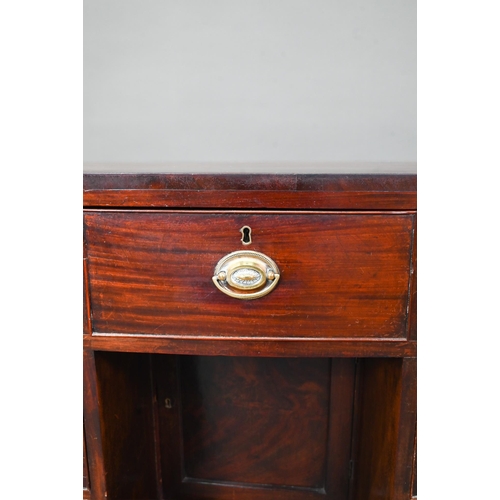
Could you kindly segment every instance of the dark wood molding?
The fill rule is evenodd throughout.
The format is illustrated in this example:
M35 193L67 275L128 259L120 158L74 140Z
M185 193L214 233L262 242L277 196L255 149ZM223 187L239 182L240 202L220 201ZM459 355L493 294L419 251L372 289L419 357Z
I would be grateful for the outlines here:
M286 357L293 356L316 357L399 357L416 356L416 342L404 339L390 340L359 340L345 339L331 340L291 339L272 340L238 339L197 339L133 336L98 336L94 335L84 339L84 345L92 350L172 354L188 354L250 356Z
M84 207L168 208L210 208L271 209L342 210L346 209L416 210L416 173L409 167L378 168L382 172L389 170L393 173L363 173L377 168L359 167L342 164L330 168L313 165L308 168L296 167L295 171L303 170L303 173L262 174L212 173L187 174L183 173L142 173L140 168L133 169L136 173L84 173ZM101 167L103 171L126 172L128 166L111 165ZM198 170L203 171L210 167L201 165ZM174 167L164 166L167 172ZM142 172L148 172L145 164ZM280 170L287 172L286 166ZM215 165L212 170L219 170Z

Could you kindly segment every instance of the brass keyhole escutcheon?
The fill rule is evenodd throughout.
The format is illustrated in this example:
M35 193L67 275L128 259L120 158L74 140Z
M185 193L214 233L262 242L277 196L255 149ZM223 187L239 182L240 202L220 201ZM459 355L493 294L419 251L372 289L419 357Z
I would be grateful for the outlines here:
M243 226L240 230L240 231L242 235L241 241L243 245L247 245L251 244L252 240L251 235L251 228L248 226Z
M234 298L245 300L250 300L262 297L271 292L276 286L280 277L280 272L276 263L267 256L261 253L252 251L239 251L228 254L217 263L212 280L217 288L227 295Z

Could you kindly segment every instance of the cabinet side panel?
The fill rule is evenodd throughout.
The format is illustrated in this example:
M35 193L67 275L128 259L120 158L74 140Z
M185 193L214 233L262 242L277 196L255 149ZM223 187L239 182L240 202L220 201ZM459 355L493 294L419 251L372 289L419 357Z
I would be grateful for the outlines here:
M398 420L398 432L394 487L394 491L393 496L395 500L405 500L409 497L412 487L412 465L414 452L415 438L416 412L417 363L415 358L404 358L402 362L401 385L401 391L400 404L397 410Z
M90 350L84 350L83 357L84 382L83 393L84 399L83 403L85 432L87 447L86 449L89 469L90 481L92 488L92 498L95 500L101 500L106 498L106 487L104 461L103 456L101 434L101 424L95 363L94 356L94 352Z
M401 397L401 382L402 360L396 359L363 359L361 363L361 372L360 396L356 410L359 414L359 425L355 440L357 444L354 456L353 473L353 500L396 500L393 496L393 486L395 474L398 433L399 413Z
M353 405L355 385L356 365L355 359L343 359L333 358L331 362L331 382L330 403L329 442L327 462L327 479L326 492L334 499L341 499L348 498L349 486L351 442L353 422Z
M171 356L155 356L160 422L161 449L164 475L164 497L170 499L214 499L309 500L314 499L347 500L354 377L354 360L338 359L179 356L177 366Z
M284 485L317 489L325 486L325 465L327 446L330 370L330 361L326 359L203 357L181 357L181 377L184 441L184 460L186 475L193 478L231 482Z
M150 375L149 355L106 352L95 352L102 419L103 448L109 500L119 500L135 498L152 500L157 498L157 485L154 438L153 403Z
M415 430L415 435L414 456L413 467L412 488L412 497L415 498L417 497L417 433Z

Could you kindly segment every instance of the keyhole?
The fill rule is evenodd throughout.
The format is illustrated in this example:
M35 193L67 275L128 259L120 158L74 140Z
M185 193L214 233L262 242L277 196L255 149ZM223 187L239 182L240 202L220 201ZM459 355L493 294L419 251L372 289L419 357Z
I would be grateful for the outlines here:
M242 236L241 240L244 245L247 245L251 243L251 228L248 226L243 226L240 230L241 234L242 232Z

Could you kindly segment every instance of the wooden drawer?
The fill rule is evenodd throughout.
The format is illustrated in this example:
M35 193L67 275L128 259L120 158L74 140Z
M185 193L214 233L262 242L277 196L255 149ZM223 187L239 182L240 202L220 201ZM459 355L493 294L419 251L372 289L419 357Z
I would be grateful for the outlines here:
M261 213L141 211L104 211L86 211L84 218L89 273L93 331L102 334L130 334L190 338L299 338L332 339L406 338L414 216L410 213L348 212L298 213ZM225 295L215 287L212 278L215 266L222 257L236 250L254 250L270 256L280 268L281 278L276 288L266 296L255 300L238 300ZM240 229L244 225L252 228L252 244L242 245Z

